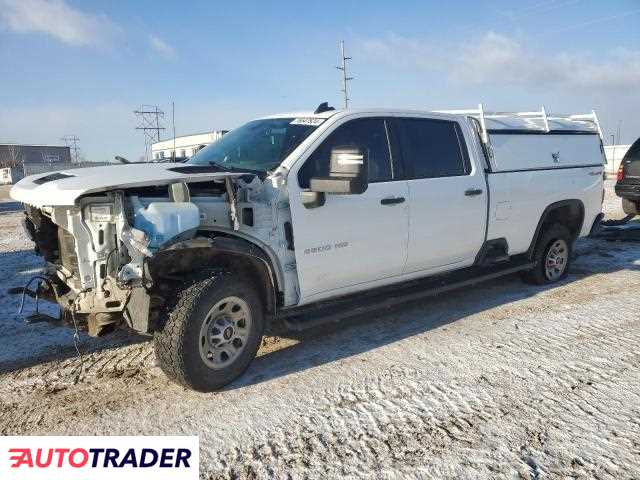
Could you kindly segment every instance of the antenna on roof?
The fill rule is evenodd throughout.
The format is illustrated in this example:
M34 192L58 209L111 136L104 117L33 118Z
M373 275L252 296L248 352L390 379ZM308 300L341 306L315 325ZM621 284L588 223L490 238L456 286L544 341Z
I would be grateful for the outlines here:
M315 109L314 114L318 114L326 112L335 110L335 108L328 105L328 102L323 102Z

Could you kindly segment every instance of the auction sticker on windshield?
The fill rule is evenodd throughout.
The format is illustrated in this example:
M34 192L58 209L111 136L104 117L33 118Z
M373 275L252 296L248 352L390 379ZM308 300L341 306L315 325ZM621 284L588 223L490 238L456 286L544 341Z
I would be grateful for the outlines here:
M199 476L199 440L197 436L0 436L0 478L22 480L96 480L111 479L197 480Z
M300 117L302 118L297 118L293 119L290 123L292 125L300 125L317 126L323 123L325 120L324 118L310 117Z

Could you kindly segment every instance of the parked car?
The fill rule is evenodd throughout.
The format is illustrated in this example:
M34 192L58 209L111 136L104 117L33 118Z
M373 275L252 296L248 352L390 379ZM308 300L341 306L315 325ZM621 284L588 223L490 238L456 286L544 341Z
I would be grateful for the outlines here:
M622 204L624 212L628 215L636 215L640 214L640 137L629 149L624 156L620 164L617 174L617 181L615 187L616 195L622 198Z
M25 204L27 231L49 264L38 294L60 304L64 319L72 319L96 336L118 325L152 336L161 369L175 381L203 392L221 388L243 373L254 357L268 322L280 320L293 329L430 294L519 271L527 281L539 284L557 282L567 274L575 239L587 235L601 216L604 156L596 116L549 117L543 112L488 114L480 110L449 113L424 112L395 109L337 111L324 104L313 112L276 115L248 122L197 153L185 164L134 164L59 172L26 178L12 188L12 197Z

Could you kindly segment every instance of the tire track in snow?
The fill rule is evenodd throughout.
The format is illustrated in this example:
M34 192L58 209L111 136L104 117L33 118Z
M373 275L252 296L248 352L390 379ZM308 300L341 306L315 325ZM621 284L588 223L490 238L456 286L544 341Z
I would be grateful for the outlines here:
M577 462L567 462L543 451L546 435L541 433L533 446L524 446L516 451L502 452L501 465L509 465L519 472L527 471L533 476L547 473L570 475L579 469L592 474L603 473L612 477L635 472L628 467L638 460L633 454L623 455L623 462L613 463L608 459L622 447L620 439L628 439L638 432L630 431L628 421L633 412L599 407L600 403L620 394L620 385L633 385L639 378L637 372L639 339L637 334L638 320L626 315L626 321L613 324L605 317L587 324L561 323L567 316L557 315L557 331L546 330L535 341L521 329L499 349L486 345L473 354L480 364L485 356L489 362L503 361L507 374L514 364L534 364L541 359L551 368L541 376L541 369L536 366L526 372L528 396L513 398L498 388L478 380L467 384L457 380L447 383L434 382L417 369L410 369L397 376L392 373L366 380L334 392L326 391L314 413L299 419L300 425L285 434L307 439L299 443L283 442L283 437L271 437L269 450L274 452L273 443L282 445L279 455L262 455L261 444L232 452L217 451L212 458L225 458L224 464L211 461L212 474L205 478L222 478L226 476L264 476L268 473L283 473L293 467L304 472L306 468L319 469L329 475L356 475L373 462L388 472L403 474L408 466L424 465L437 476L445 471L434 456L443 455L454 446L456 450L473 449L473 457L492 458L496 454L483 446L483 428L500 429L501 422L511 423L518 416L553 422L571 432L575 439L590 447ZM588 417L597 416L621 432L616 439L593 438L593 430L572 420L577 416ZM627 353L588 361L592 351L622 347ZM624 392L631 403L640 401L640 390ZM351 469L341 459L347 456L355 463ZM337 467L333 468L322 462L333 458ZM575 362L565 361L574 357L588 359ZM510 428L523 430L517 421ZM540 333L533 321L531 329ZM358 444L348 441L357 438Z

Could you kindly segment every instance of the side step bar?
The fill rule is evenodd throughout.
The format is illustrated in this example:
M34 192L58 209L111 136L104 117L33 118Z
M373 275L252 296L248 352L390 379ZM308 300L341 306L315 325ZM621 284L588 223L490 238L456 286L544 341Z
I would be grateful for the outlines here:
M278 319L282 321L285 327L291 330L300 331L329 323L338 322L344 319L391 307L397 305L437 295L449 291L533 268L534 264L529 261L522 263L480 268L472 267L448 274L410 282L390 287L384 287L345 297L336 300L312 305L281 310L278 314Z

